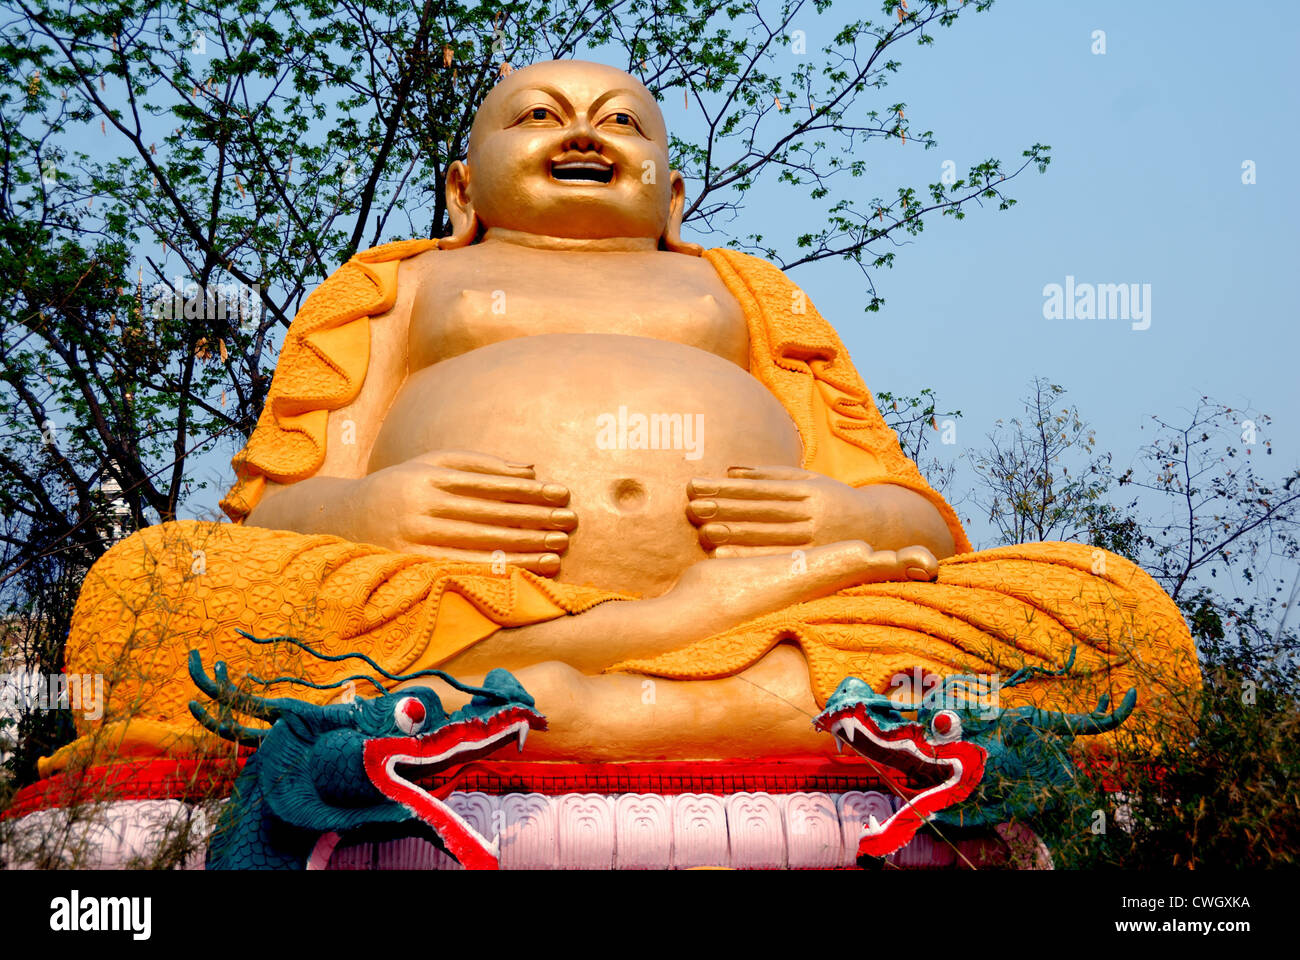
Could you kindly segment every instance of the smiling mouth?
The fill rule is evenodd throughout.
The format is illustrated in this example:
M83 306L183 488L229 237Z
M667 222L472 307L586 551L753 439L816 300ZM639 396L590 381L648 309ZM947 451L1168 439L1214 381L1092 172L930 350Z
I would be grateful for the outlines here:
M565 161L561 162L553 162L551 166L551 178L564 182L572 182L588 184L610 184L613 178L614 170L612 165L596 161Z

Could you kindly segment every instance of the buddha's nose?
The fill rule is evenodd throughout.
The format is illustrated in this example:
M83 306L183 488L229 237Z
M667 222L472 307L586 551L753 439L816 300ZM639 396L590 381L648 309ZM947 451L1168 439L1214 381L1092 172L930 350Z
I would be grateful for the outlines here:
M566 151L601 153L603 148L602 142L595 136L594 132L585 121L581 121L577 127L565 140L563 146Z

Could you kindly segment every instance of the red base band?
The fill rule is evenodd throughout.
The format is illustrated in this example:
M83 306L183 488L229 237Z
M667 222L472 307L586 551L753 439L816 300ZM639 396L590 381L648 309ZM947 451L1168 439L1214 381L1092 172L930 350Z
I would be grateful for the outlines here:
M855 790L886 789L869 762L858 758L808 757L785 757L769 759L595 763L484 760L453 768L420 783L430 790L484 791L491 794L524 793L562 794L567 793L651 793L665 795L688 793L730 794L744 791L777 793L810 792L839 793ZM243 761L229 758L218 761L157 759L123 762L55 775L21 789L0 819L9 819L41 810L98 802L169 799L193 802L228 795Z
M793 793L798 792L844 793L850 791L889 790L871 762L859 757L818 757L763 758L740 760L612 762L477 761L420 781L421 786L440 795L452 790L485 792L490 794L535 793L554 795L573 793L731 794L741 792ZM208 759L154 759L116 763L52 776L21 789L0 819L10 819L41 810L95 803L163 799L191 802L228 796L242 764L241 758ZM1131 765L1091 758L1080 763L1084 771L1101 778L1106 790L1122 789ZM1140 772L1158 778L1160 770L1144 763Z

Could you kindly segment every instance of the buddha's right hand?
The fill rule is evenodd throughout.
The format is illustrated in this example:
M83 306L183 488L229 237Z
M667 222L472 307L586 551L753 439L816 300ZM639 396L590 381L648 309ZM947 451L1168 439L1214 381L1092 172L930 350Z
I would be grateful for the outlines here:
M532 466L512 463L487 454L461 451L433 451L368 475L359 482L357 511L358 521L365 517L366 541L395 550L451 560L515 565L549 577L559 572L561 555L569 546L568 532L577 526L577 516L567 508L570 493L564 486L537 479Z

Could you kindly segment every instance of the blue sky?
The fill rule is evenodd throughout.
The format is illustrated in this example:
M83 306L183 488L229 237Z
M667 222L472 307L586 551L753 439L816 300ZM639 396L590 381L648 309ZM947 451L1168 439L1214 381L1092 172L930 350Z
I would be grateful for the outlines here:
M1010 163L1035 141L1051 144L1053 161L1045 175L1029 170L1009 185L1019 204L1008 212L974 210L963 222L937 218L874 279L887 304L879 314L863 314L854 264L826 260L791 273L840 332L869 386L899 393L930 386L962 414L956 447L932 448L945 457L982 445L997 418L1017 415L1030 378L1040 374L1066 387L1122 471L1151 434L1140 429L1153 412L1176 418L1203 394L1273 415L1270 473L1279 477L1300 461L1296 260L1300 199L1286 181L1300 152L1300 95L1295 58L1300 46L1300 3L1253 3L1247 19L1216 3L1001 2L988 13L964 18L930 47L903 50L903 66L882 102L904 101L915 130L933 129L940 145L929 151L872 145L863 196L886 195L898 184L937 181L943 160L952 159L960 172L991 155ZM1084 283L1151 283L1151 326L1139 332L1122 320L1044 320L1043 287L1069 275ZM777 233L784 199L751 221L764 233ZM1092 54L1093 30L1106 31L1106 54ZM1257 183L1242 184L1242 162L1255 161ZM829 38L813 33L807 46L813 51ZM977 521L971 532L978 541L988 535Z
M938 180L945 159L960 170L995 155L1014 168L1021 150L1037 141L1051 144L1053 161L1045 175L1028 170L1008 186L1020 203L1009 212L973 209L962 223L940 217L898 251L895 266L873 276L886 305L877 315L862 312L865 285L854 265L836 259L799 268L792 274L841 333L869 387L903 393L933 386L945 404L962 410L955 447L931 446L940 457L959 457L983 443L995 420L1016 415L1031 378L1039 374L1066 387L1122 472L1151 434L1140 429L1154 412L1176 418L1202 394L1272 414L1273 476L1295 468L1299 455L1295 265L1300 200L1284 181L1300 151L1295 53L1300 47L1300 3L1256 3L1237 18L1221 4L1000 1L986 14L966 16L927 49L907 43L897 51L904 66L871 106L904 101L914 130L934 130L939 146L929 151L895 142L871 144L866 178L839 182L867 198ZM1151 328L1137 331L1125 320L1046 320L1043 287L1069 276L1078 282L1151 284ZM732 232L790 235L806 194L761 184ZM830 15L794 25L806 30L810 57L830 40L836 20L880 12L876 3L840 0ZM664 109L671 128L689 133L692 119L671 96ZM221 494L214 488L189 503L193 513L210 511ZM226 480L224 450L197 471ZM1257 183L1242 184L1242 162L1255 162ZM1106 54L1093 54L1093 31L1105 30ZM987 544L991 533L976 517L972 537Z

